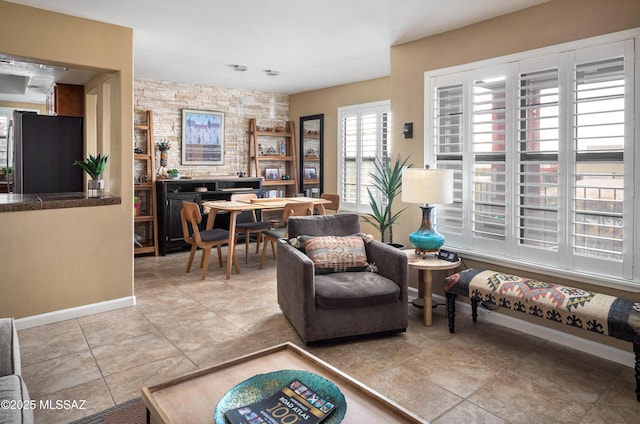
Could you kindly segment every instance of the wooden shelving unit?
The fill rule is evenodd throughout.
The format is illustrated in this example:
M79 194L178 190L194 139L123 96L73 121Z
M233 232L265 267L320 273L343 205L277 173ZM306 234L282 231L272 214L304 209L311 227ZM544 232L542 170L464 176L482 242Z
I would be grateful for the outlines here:
M155 146L153 132L153 113L150 109L143 112L137 111L144 119L134 125L134 146L137 153L134 153L134 176L135 180L134 189L134 254L144 254L153 253L158 256L158 234L155 177Z
M280 128L259 129L255 117L249 120L249 140L248 159L250 176L259 177L264 177L262 185L263 195L276 194L270 197L289 197L298 193L298 173L294 123L291 121L287 121L281 131L276 131ZM278 169L278 179L268 179L266 173L270 169Z

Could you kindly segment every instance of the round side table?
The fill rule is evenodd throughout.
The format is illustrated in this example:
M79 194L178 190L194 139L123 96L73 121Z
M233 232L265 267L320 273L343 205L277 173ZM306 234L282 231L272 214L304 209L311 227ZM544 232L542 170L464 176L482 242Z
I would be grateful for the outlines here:
M432 311L433 307L432 292L432 271L437 270L447 270L449 274L462 263L460 260L452 262L439 259L433 254L429 254L424 259L420 256L415 254L413 249L403 249L404 253L408 256L408 264L410 268L419 269L418 297L424 300L424 326L432 326Z

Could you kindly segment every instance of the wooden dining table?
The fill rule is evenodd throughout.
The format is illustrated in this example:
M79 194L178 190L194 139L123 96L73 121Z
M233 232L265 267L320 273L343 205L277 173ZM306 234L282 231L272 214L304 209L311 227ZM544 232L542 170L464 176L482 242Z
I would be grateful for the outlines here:
M238 215L244 211L261 210L274 210L283 209L287 203L302 202L312 202L319 215L325 215L324 205L332 202L325 199L305 197L289 197L287 198L260 198L249 201L237 201L215 200L202 202L203 211L208 214L206 225L207 230L212 229L217 212L225 212L229 213L229 233L228 254L226 270L226 279L230 279L233 265L233 257L235 253L236 229L236 220Z

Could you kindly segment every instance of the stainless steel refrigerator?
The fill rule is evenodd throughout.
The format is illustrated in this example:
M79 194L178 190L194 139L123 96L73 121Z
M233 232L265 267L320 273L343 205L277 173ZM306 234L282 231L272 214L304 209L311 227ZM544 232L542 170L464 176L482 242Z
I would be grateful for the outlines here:
M83 172L79 167L72 165L75 161L84 159L83 120L79 117L39 115L31 112L15 111L13 117L14 127L14 193L50 193L83 192Z

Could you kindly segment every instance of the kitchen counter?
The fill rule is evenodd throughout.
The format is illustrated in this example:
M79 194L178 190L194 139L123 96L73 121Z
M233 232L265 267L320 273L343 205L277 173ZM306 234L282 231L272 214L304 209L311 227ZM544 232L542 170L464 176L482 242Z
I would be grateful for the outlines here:
M47 209L54 209L99 206L121 204L121 198L113 196L107 195L100 197L89 197L87 193L81 192L71 192L69 193L20 194L12 194L0 193L0 212L12 212L27 211Z

